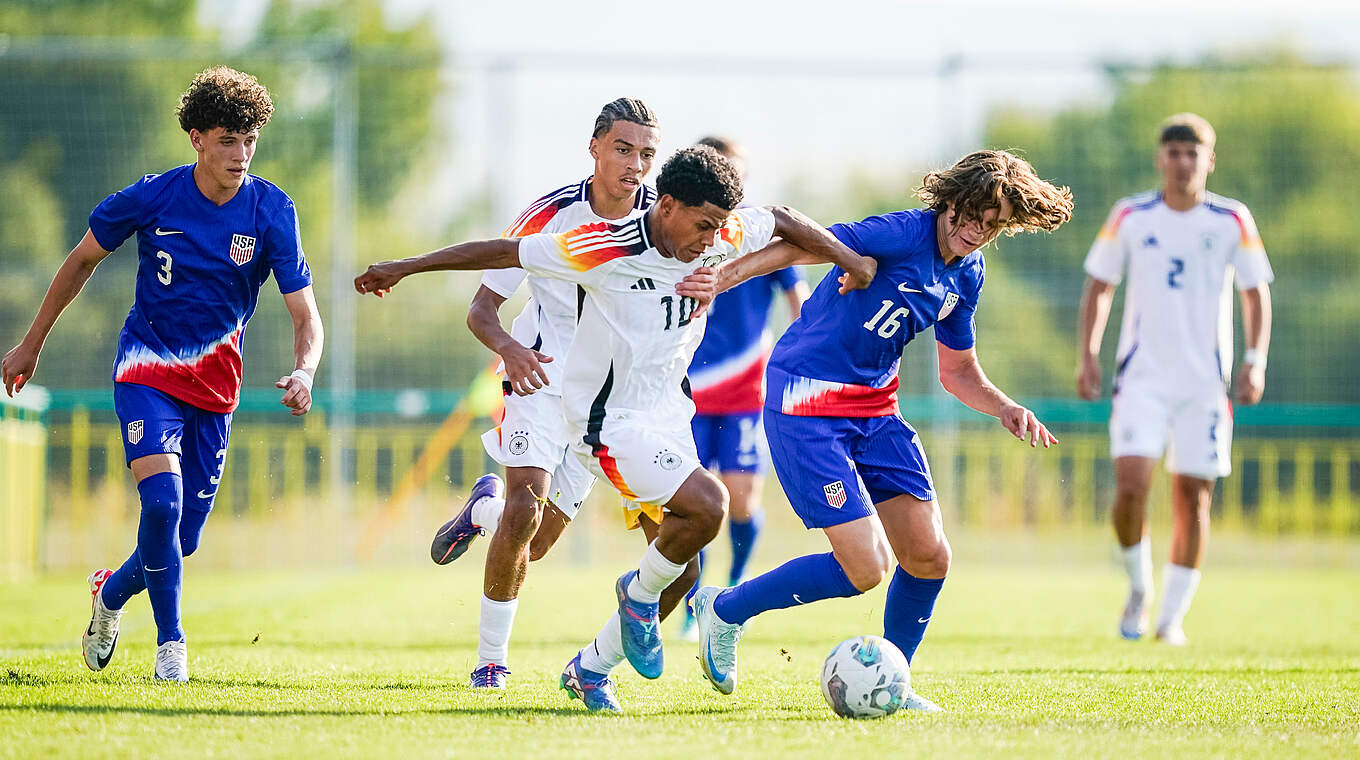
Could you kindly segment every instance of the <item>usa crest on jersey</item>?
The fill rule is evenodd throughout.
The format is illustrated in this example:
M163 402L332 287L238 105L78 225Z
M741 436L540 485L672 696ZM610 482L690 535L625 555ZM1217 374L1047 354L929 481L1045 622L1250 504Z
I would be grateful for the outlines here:
M129 443L133 445L137 444L142 440L144 433L144 420L136 420L128 423L127 428L127 438Z
M229 254L233 262L240 266L245 264L253 258L256 240L254 237L234 233Z
M846 493L843 481L838 481L824 485L824 491L828 504L833 507L838 509L844 506L846 502Z
M960 298L959 294L952 292L947 292L941 308L937 317L937 321L943 320L954 310Z

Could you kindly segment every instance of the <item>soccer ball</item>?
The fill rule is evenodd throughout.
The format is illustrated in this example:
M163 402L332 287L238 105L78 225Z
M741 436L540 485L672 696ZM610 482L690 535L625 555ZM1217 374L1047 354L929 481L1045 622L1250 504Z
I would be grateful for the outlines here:
M879 636L865 635L848 639L837 645L827 657L821 673L821 686L824 697L835 712L842 717L859 719L884 717L897 711L911 693L909 665L904 655L894 644Z

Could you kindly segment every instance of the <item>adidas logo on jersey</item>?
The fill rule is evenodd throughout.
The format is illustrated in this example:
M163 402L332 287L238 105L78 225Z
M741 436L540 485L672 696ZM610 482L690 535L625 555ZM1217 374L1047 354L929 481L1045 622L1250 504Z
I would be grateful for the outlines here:
M630 289L635 290L656 290L656 286L651 278L640 278L637 282L630 286Z

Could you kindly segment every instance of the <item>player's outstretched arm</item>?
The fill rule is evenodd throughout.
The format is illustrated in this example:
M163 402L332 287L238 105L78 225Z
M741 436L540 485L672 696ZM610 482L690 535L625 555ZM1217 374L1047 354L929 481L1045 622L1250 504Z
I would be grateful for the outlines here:
M355 278L354 285L358 293L372 293L381 297L391 290L393 286L409 275L431 271L454 270L478 270L520 267L519 250L520 238L498 238L494 239L462 243L406 259L384 261L369 266L364 273Z
M1085 282L1079 308L1078 335L1078 363L1076 373L1077 392L1082 399L1092 401L1099 398L1102 384L1099 354L1116 286L1088 275Z
M872 258L860 255L841 242L829 231L795 209L784 206L771 206L770 210L775 218L774 235L807 252L815 261L830 263L840 267L847 274L841 280L841 293L864 288L871 283L876 272L877 261Z
M975 349L954 350L937 341L940 383L946 390L972 409L997 417L1012 434L1033 447L1041 443L1047 448L1059 442L1030 410L1018 404L997 388L986 376L977 357Z
M324 330L311 285L284 295L285 304L293 323L294 339L295 368L293 372L277 381L276 387L284 390L281 402L295 416L305 415L311 409L313 381L321 358L324 341Z
M467 325L472 334L489 349L500 356L505 368L505 377L517 395L526 396L549 385L546 372L541 364L554 361L552 357L522 345L502 327L499 317L499 309L507 299L483 284L475 294L469 306Z
M56 273L29 329L21 341L0 360L0 370L7 395L12 396L26 384L34 374L41 350L57 319L79 293L99 263L111 253L101 247L88 229L83 238L68 255Z
M1259 403L1264 391L1266 362L1270 340L1272 320L1272 302L1268 284L1261 285L1241 291L1241 300L1244 331L1245 351L1236 386L1237 401L1244 406Z

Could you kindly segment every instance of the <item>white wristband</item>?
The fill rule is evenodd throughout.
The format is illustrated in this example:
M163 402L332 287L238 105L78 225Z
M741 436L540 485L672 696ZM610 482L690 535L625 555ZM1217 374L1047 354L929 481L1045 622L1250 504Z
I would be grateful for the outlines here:
M1264 367L1266 363L1264 355L1260 349L1254 348L1248 348L1244 351L1243 358L1243 363Z
M313 376L304 369L296 369L290 375L290 377L298 379L303 384L306 389L310 392L313 386Z

